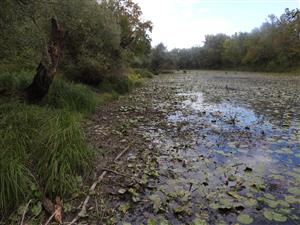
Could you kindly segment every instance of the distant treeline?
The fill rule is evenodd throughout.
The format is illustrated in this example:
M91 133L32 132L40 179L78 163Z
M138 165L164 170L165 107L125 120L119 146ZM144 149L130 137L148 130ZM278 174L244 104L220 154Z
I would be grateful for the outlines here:
M232 36L228 36L224 34L210 35L206 35L203 47L195 47L188 49L174 49L171 51L167 51L166 47L162 44L157 45L152 52L152 69L156 71L166 69L233 69L250 70L273 71L285 71L292 70L300 66L300 16L299 9L290 10L286 8L285 13L278 18L274 15L270 15L267 21L259 28L254 29L251 33L237 33Z

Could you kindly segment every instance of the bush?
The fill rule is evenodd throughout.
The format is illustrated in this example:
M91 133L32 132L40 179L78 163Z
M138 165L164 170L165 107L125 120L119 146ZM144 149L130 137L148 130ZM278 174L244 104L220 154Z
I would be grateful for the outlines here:
M67 82L61 79L56 79L52 84L48 94L44 101L44 103L54 108L64 109L84 113L92 112L95 110L97 103L97 99L96 95L89 87L79 84L75 84Z
M104 83L100 85L100 88L103 87L101 88L105 87L104 90L109 91L114 91L120 94L125 94L129 92L136 86L142 85L141 84L141 77L139 74L131 73L130 75L126 76L127 75L114 76L110 76Z
M135 73L139 74L141 77L146 78L153 78L154 74L149 71L150 70L144 69L135 69L135 71L134 69Z
M97 86L98 84L102 82L107 72L107 68L105 68L104 63L102 64L98 61L94 59L85 58L74 64L72 64L66 67L66 71L65 74L66 76L69 80L89 85L93 86Z
M0 146L1 150L0 155L0 185L1 189L0 196L0 211L6 213L11 209L30 196L31 191L30 187L33 183L38 187L40 192L51 197L68 193L72 193L76 187L75 181L77 176L82 175L88 168L90 156L91 154L86 145L80 126L81 117L77 114L67 111L49 109L36 106L31 106L15 102L10 102L0 104L0 136L1 134Z

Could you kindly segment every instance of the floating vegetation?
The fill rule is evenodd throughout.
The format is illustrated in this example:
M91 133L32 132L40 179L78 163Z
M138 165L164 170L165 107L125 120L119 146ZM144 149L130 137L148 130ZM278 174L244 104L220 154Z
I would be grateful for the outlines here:
M300 224L300 104L300 78L286 76L282 78L255 74L242 73L238 74L218 72L196 72L183 75L177 74L155 78L143 93L136 93L144 103L135 111L140 111L144 108L151 109L156 113L146 115L148 119L142 118L129 124L140 124L136 128L149 143L148 148L158 153L155 159L149 160L141 167L137 167L134 160L128 160L127 169L134 170L143 168L144 175L137 182L146 189L137 188L134 184L116 189L118 200L117 224L205 224ZM153 98L147 98L150 93L156 94ZM126 107L120 109L125 112Z

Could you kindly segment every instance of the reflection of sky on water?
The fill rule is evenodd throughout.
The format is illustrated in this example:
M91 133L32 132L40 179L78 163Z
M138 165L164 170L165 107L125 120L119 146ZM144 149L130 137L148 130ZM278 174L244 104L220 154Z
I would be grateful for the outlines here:
M267 110L271 113L268 119L266 112L261 116L257 115L254 111L248 108L224 102L218 104L205 101L204 93L198 92L190 93L178 93L177 96L182 99L182 109L192 109L192 113L187 113L182 110L170 115L168 119L170 122L187 121L193 123L206 123L211 125L200 130L201 135L206 134L207 140L218 145L214 150L221 151L227 154L231 154L237 157L239 161L244 161L250 166L255 167L262 164L267 167L274 167L280 170L280 167L294 167L300 164L300 158L295 155L300 152L300 126L299 119L296 114L287 118L291 119L288 127L282 127L272 124L269 119L274 121L274 116L272 110ZM233 141L237 142L246 142L246 149L237 150L239 146L234 149L229 147L228 143ZM238 130L244 132L246 127L250 137L247 139L240 138L238 133L234 139L234 133ZM287 154L279 149L289 148L293 153ZM209 148L200 144L199 151L205 151ZM223 154L215 157L225 163ZM234 120L235 124L227 123ZM228 133L232 133L230 136Z

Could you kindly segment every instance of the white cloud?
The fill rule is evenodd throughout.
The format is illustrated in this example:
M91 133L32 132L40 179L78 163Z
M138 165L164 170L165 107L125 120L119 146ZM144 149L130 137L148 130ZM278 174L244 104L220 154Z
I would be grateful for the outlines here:
M176 47L185 48L203 44L205 34L211 34L224 33L230 35L240 31L250 31L261 24L269 14L274 13L279 16L286 7L291 8L300 7L300 0L133 0L141 6L145 18L152 21L154 25L154 29L152 35L153 45L162 42L167 45L169 49Z
M134 0L141 6L145 19L148 19L152 21L154 25L153 34L152 32L153 45L163 42L170 49L177 47L181 48L190 47L197 45L201 45L204 40L204 35L209 34L224 33L231 34L235 32L234 26L225 19L223 18L219 18L215 15L209 9L204 7L204 5L200 5L201 1L197 0Z

